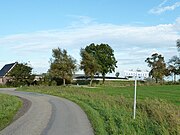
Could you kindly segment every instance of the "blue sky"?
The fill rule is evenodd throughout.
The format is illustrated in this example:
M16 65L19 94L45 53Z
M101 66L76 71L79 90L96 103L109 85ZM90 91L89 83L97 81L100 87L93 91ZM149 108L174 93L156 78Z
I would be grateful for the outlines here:
M148 68L144 60L153 53L156 52L163 54L167 61L172 56L177 54L175 43L176 39L180 38L180 0L151 0L147 1L143 0L139 0L135 1L131 0L65 0L46 0L42 1L32 0L28 1L20 0L8 0L4 1L0 0L0 67L7 63L10 63L15 61L22 62L29 62L34 69L33 72L38 73L46 72L49 67L49 60L51 57L51 49L59 47L67 50L67 52L79 61L80 60L79 49L91 43L107 43L114 49L116 57L118 61L118 67L116 71L139 68L144 70Z

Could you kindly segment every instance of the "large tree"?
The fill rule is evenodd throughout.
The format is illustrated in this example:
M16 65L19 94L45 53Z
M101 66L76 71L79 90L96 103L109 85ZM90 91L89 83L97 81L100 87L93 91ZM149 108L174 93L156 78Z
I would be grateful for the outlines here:
M114 50L107 44L103 44L102 42L99 46L98 44L96 45L93 43L88 46L86 46L85 51L86 51L94 57L97 61L97 62L101 67L100 66L100 71L98 71L102 74L103 78L103 84L105 80L105 76L107 73L111 73L114 72L116 67L117 67L116 64L117 62L114 55Z
M90 86L92 86L92 82L94 78L94 75L100 70L100 66L97 62L97 61L93 56L83 49L81 49L80 54L82 58L80 65L80 68L82 71L83 69L86 76L90 76L91 77Z
M164 76L167 74L166 64L164 60L164 57L161 55L157 53L155 53L150 56L152 57L149 57L144 61L148 63L148 65L151 69L150 73L148 74L153 77L156 81L157 84L158 80L162 81Z
M64 48L64 50L62 50L59 48L55 49L52 50L52 55L53 59L52 57L50 61L50 66L49 73L50 73L52 77L59 77L63 79L63 84L65 87L66 83L66 80L71 80L74 73L75 73L76 69L76 60L74 58L67 54L67 52Z
M26 63L17 63L13 69L8 73L8 76L11 78L9 83L15 86L24 85L29 85L33 82L34 78L34 75L32 75L32 67L28 66L28 64Z

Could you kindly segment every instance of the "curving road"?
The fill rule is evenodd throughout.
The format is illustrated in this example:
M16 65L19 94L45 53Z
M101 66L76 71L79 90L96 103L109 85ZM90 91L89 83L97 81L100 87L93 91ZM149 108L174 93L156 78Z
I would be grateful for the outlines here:
M89 121L86 115L79 106L72 102L63 98L47 95L29 92L23 92L13 91L16 89L3 88L5 89L0 89L0 92L21 97L31 101L31 106L29 110L22 116L0 132L0 135L94 135Z

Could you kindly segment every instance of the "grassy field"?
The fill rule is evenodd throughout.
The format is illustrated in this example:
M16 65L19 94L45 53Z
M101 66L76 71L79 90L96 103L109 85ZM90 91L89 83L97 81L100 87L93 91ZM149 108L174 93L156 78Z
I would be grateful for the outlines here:
M137 111L136 120L132 119L133 105L133 83L128 86L122 85L118 85L117 82L113 84L114 85L106 83L106 85L94 87L95 88L73 86L69 87L50 87L46 86L32 87L23 87L18 90L29 91L44 93L61 97L64 97L73 101L80 105L84 110L87 114L91 122L94 129L96 135L119 135L123 134L128 135L170 135L176 135L180 134L180 86L176 85L148 86L138 86L137 93L138 100L137 101Z
M180 106L180 85L158 85L154 86L138 86L137 89L137 99L139 100L143 100L148 98L151 99L162 99L168 102L170 102L176 105ZM121 86L115 86L111 85L113 86L103 86L95 88L89 91L92 91L90 92L104 93L108 95L117 96L121 95L127 98L133 99L134 93L134 86L127 86L129 87Z
M9 122L12 122L14 116L19 109L22 105L22 101L18 98L17 97L3 94L0 94L0 130L1 130L7 126L9 124L11 123Z

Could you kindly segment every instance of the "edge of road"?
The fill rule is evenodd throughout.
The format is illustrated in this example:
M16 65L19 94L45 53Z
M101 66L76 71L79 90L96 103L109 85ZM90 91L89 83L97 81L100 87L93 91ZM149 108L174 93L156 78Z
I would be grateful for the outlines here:
M32 104L33 103L29 100L25 98L19 97L21 96L15 96L18 97L22 102L22 107L18 110L13 119L11 123L10 124L12 123L24 115L30 108Z
M32 119L27 119L28 120L24 121L25 119L21 119L21 117L23 118L27 118L23 116L28 115L29 115L29 111L32 111L32 107L37 108L37 105L34 106L34 102L36 103L37 101L31 100L31 98L27 97L32 95L36 97L32 98L33 99L35 99L39 96L46 96L41 99L44 100L48 100L49 104L51 104L52 108L51 107L52 111L50 115L47 116L51 116L49 118L49 122L45 123L47 124L41 132L41 135L52 134L56 134L59 132L56 128L54 132L54 129L58 122L60 117L58 115L58 119L56 121L55 116L57 116L56 109L63 108L63 107L65 108L57 111L62 113L64 118L61 117L62 121L64 121L65 123L65 124L58 126L64 130L61 130L64 135L64 133L68 133L68 134L73 132L73 135L77 135L77 133L81 135L84 135L84 133L88 133L88 135L92 135L94 134L93 131L92 126L86 114L79 105L67 99L63 98L62 99L56 96L54 96L46 94L42 94L31 92L25 92L29 94L28 95L24 97L23 95L21 98L21 94L23 94L23 92L17 91L21 93L17 94L12 94L21 99L23 103L21 108L19 109L14 117L13 121L8 125L10 125L7 129L2 132L3 135L9 133L7 134L11 133L10 134L14 132L13 130L15 129L24 122L27 123L27 121L31 120ZM80 123L79 126L71 126L73 127L70 131L70 133L68 128L64 128L64 126L67 125L71 125L73 122ZM15 130L17 135L22 131L25 132L23 133L28 132L23 129L19 129L21 130ZM67 123L66 120L69 116L73 116L74 115L79 117L70 117L72 120L72 122L67 121ZM37 130L33 130L35 135L38 133L36 132L40 132L40 131L39 127ZM9 91L16 91L16 89L9 89ZM45 115L41 118L37 117L37 119L41 120ZM74 108L75 111L73 111L69 108ZM33 119L31 123L33 123L35 122ZM24 124L27 126L24 128L28 128L27 124ZM39 122L40 125L43 122ZM10 94L11 92L5 94ZM67 110L71 110L70 112ZM74 114L72 115L72 113L76 113ZM40 113L37 114L41 115ZM58 103L61 102L61 104ZM44 106L45 108L43 109L47 108ZM33 126L32 130L34 128ZM63 110L65 109L66 111ZM35 128L36 129L37 125ZM79 127L81 128L76 128ZM84 129L86 130L81 130ZM52 101L51 99L52 97Z

